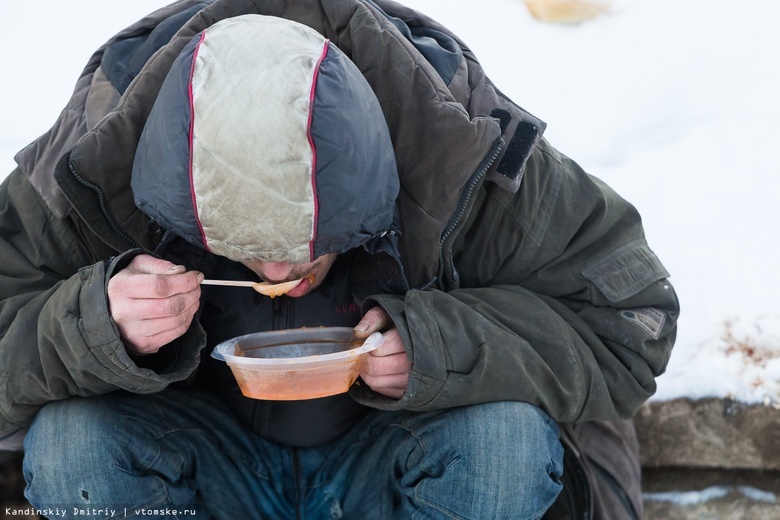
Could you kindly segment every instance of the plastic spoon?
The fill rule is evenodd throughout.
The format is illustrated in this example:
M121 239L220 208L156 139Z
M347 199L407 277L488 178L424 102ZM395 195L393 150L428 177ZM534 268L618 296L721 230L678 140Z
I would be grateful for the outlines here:
M215 285L224 286L247 287L252 288L259 293L273 298L287 293L299 284L303 278L295 280L274 284L267 282L235 281L231 280L217 280L205 279L200 283L203 285Z

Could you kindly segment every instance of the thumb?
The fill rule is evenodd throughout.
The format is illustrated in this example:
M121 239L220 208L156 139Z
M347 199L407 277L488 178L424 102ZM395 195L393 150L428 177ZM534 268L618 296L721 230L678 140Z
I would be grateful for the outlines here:
M170 262L147 254L142 254L135 257L128 266L133 272L140 274L177 274L186 272L186 267L181 265L177 265Z
M383 330L392 324L392 320L384 309L378 306L375 306L368 310L357 325L353 329L357 338L366 338L372 333Z

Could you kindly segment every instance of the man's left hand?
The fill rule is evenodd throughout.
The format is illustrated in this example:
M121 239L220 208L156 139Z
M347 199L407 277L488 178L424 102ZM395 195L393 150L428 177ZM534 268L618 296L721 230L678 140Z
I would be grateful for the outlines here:
M360 375L363 380L373 391L392 398L399 399L405 394L407 388L411 363L407 355L399 333L388 314L382 308L377 306L368 310L354 330L357 338L364 339L374 332L382 332L383 342L381 346L370 353Z

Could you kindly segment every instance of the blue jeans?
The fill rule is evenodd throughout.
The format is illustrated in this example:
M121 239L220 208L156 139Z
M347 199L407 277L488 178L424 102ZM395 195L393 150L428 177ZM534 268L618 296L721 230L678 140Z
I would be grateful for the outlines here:
M541 517L559 494L563 455L555 422L535 406L516 402L502 402L423 413L374 411L341 439L313 448L291 448L273 444L243 428L217 399L211 395L170 389L154 395L114 394L52 402L40 410L25 439L24 475L28 483L26 497L34 507L67 517L116 518L137 516L141 518L310 519L408 519L413 518L520 519Z

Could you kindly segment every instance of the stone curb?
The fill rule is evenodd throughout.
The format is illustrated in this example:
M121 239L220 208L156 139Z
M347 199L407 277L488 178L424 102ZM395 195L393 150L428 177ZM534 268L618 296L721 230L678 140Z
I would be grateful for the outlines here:
M642 466L647 467L669 467L780 470L780 409L762 404L747 404L727 399L710 398L701 400L681 399L646 403L635 417L635 421L640 448Z
M768 501L756 500L735 489L730 489L717 497L694 503L680 503L676 499L666 500L653 497L645 500L644 520L777 520L780 516L780 504Z

